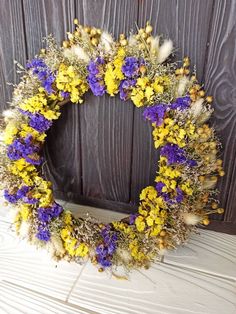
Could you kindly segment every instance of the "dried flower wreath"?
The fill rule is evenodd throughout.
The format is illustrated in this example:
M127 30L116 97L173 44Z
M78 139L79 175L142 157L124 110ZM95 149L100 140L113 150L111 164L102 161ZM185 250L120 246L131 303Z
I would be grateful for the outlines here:
M166 250L174 248L187 240L191 232L196 230L196 224L209 224L208 214L224 212L218 205L215 187L218 175L223 177L222 162L217 156L220 145L213 128L206 124L213 111L211 107L212 97L206 96L195 75L190 75L189 58L184 58L182 67L166 61L173 52L173 45L171 40L151 36L152 27L148 22L144 29L139 29L137 34L131 33L127 39L122 33L118 41L114 41L111 35L100 29L80 25L76 19L74 33L68 33L68 40L63 42L62 47L58 47L52 37L47 38L47 48L41 50L38 56L28 63L20 83L15 87L11 104L11 109L4 112L1 126L4 139L1 144L1 179L4 189L4 197L15 209L14 225L17 233L36 245L46 247L54 258L80 262L88 258L102 270L122 266L126 269L145 267L162 256ZM115 221L108 224L100 223L91 218L86 219L76 218L56 202L53 196L52 184L44 178L42 171L42 159L40 152L46 137L46 133L54 120L59 118L61 106L69 101L73 103L82 103L82 97L90 89L96 97L107 93L111 96L118 94L122 100L131 100L136 107L145 107L142 115L152 123L155 149L160 147L159 169L155 181L155 185L146 187L141 191L138 212L120 221Z

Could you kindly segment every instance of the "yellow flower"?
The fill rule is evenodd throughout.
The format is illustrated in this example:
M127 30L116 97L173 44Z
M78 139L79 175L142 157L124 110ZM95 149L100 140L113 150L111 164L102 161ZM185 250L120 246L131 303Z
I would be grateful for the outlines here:
M190 181L186 181L186 182L180 185L181 189L188 195L192 195L193 191L193 190L190 186Z
M87 254L88 256L89 248L85 243L80 243L78 247L75 250L75 254L76 256L85 257Z
M122 70L123 61L125 57L125 52L124 48L119 48L117 52L117 55L113 58L115 59L107 64L105 73L104 77L104 81L106 86L107 92L109 95L113 96L118 93L118 90L120 82L124 77Z
M70 93L70 98L71 102L76 103L82 103L82 97L84 94L88 89L88 85L85 79L84 79L77 73L75 68L72 66L66 66L66 65L62 63L59 67L58 73L55 81L57 87L59 91L68 92Z
M44 91L40 89L39 93L34 96L27 99L22 102L19 106L22 110L28 111L34 113L39 113L43 115L46 119L50 120L57 119L60 115L59 109L60 111L60 109L58 105L54 105L53 108L48 104L48 100L46 95Z
M70 225L72 224L72 217L71 212L67 211L66 211L64 215L64 220L65 224Z
M145 101L145 95L143 91L134 87L132 90L131 95L131 99L136 107L140 107L144 105L145 104L144 99Z
M144 230L146 226L144 220L145 219L141 216L138 216L135 220L135 224L138 231L140 232L144 231Z
M45 137L46 139L46 134L44 133L40 133L31 127L27 125L29 124L22 123L20 126L19 134L21 137L25 137L30 134L31 136L32 134L33 139L34 139L39 142L42 142L43 144Z
M30 215L31 211L32 210L30 205L24 204L21 206L20 214L21 216L23 221L27 221Z
M61 230L61 237L65 242L69 236L70 237L72 230L73 229L69 226L67 226Z
M152 87L148 86L147 87L145 90L145 97L146 97L148 102L150 102L152 99L154 95L154 91Z
M153 199L157 197L157 191L153 186L149 186L145 188L141 191L140 198L140 200L145 200L143 199L148 198L152 200Z
M32 165L24 160L23 158L13 162L9 167L9 169L13 174L22 178L24 182L25 183L30 186L33 184L33 180L32 179L36 174L36 169L34 165Z
M151 229L150 236L156 236L160 234L158 233L160 233L162 229L162 225L156 225Z
M15 122L12 122L12 121L8 123L5 130L4 136L4 140L5 144L9 145L10 144L12 143L14 139L16 134L18 133L18 129L15 125Z
M144 90L146 87L150 82L149 78L147 77L140 77L142 78L138 78L137 81L137 86L139 86Z
M172 178L176 178L180 176L181 175L180 171L177 170L172 168L173 167L164 166L160 166L159 173L164 176Z
M148 226L153 226L154 222L154 219L150 216L149 215L146 219L146 222Z

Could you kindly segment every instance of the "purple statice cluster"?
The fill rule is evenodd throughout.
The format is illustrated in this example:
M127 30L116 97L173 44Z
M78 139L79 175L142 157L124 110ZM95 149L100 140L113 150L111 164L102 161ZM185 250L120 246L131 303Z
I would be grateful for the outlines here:
M91 60L88 65L87 68L89 75L88 73L87 80L88 82L92 92L95 96L100 96L104 95L106 90L103 78L103 66L105 62L103 58L102 57L98 57L94 60Z
M32 69L33 74L35 74L38 78L44 88L48 94L52 94L54 91L52 86L55 80L55 72L54 74L48 66L47 66L42 58L36 58L26 64L27 69Z
M144 118L150 120L151 122L156 124L156 126L158 126L162 125L165 115L166 112L168 108L168 106L164 104L158 104L160 105L156 105L148 107L144 110L143 114Z
M144 65L145 63L144 59L140 58L132 57L126 57L122 66L122 71L124 75L128 78L136 78L139 76L140 72L140 66Z
M51 127L52 123L52 121L45 118L42 114L38 113L33 114L31 113L30 112L29 119L29 126L31 127L40 133L44 133L46 131Z
M99 264L104 268L109 267L112 265L112 261L111 261L113 253L114 253L117 247L117 234L113 232L111 232L111 225L107 225L102 229L101 234L103 241L103 243L99 244L96 248L96 257Z
M191 100L189 96L183 96L185 97L180 97L176 99L173 103L169 104L156 104L152 106L146 108L143 113L144 118L149 120L153 123L155 123L157 127L158 126L162 125L165 115L166 111L171 110L178 110L182 111L188 109L191 103Z
M156 185L156 190L157 190L159 195L162 196L162 197L166 203L172 205L170 204L178 203L182 202L184 197L183 191L178 187L177 186L175 193L176 191L176 196L174 197L171 196L170 193L164 192L162 192L162 188L166 186L165 185L163 182L159 181L158 181Z
M15 203L20 200L21 200L25 203L34 205L35 204L39 201L36 198L30 197L30 187L25 185L18 189L19 190L15 193L9 193L9 191L5 190L4 191L4 196L7 201L11 203Z
M61 206L55 202L54 203L51 207L45 207L47 208L41 207L39 207L38 210L38 218L40 222L39 226L38 227L38 231L36 235L37 238L42 241L48 241L50 238L49 223L53 218L57 218L62 212L63 210L62 206Z
M186 156L185 150L179 147L178 145L174 144L168 143L161 148L160 153L163 156L167 158L167 162L169 165L177 163L182 164L186 164L191 167L198 165L196 164L198 163L194 160L188 159Z
M52 121L45 118L42 114L38 113L31 113L31 112L20 109L19 110L20 112L25 115L29 117L29 126L31 127L40 133L44 133L45 132L51 127L52 123Z
M186 95L187 96L177 98L174 102L170 104L170 109L174 110L178 110L182 111L188 109L191 103L191 99L190 96Z
M133 86L134 87L136 83L136 80L134 79L125 79L123 80L122 80L119 86L119 91L120 99L123 100L127 100L129 97L129 93Z
M129 217L129 224L132 225L134 224L136 219L138 216L138 214L131 214Z
M145 61L143 59L134 57L126 57L122 66L121 70L125 77L121 82L119 86L119 88L120 98L123 100L127 100L129 97L130 90L131 90L133 86L135 86L137 79L140 75L140 67L144 65L145 65Z
M36 236L39 240L44 241L46 242L50 240L50 230L49 232L48 227L43 226L39 226L38 229L38 234L37 232Z
M35 165L40 165L42 161L42 159L38 154L40 147L32 143L33 138L32 135L29 135L24 138L18 138L13 141L12 144L9 145L7 149L7 156L12 160L17 160L21 158L23 158L29 163Z

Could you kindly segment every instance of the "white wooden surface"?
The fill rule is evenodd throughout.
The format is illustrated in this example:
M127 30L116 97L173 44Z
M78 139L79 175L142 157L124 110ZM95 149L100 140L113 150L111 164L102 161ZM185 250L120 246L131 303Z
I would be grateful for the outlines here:
M0 200L0 314L9 313L37 313L41 314L60 313L137 314L201 314L236 314L236 236L232 236L204 230L200 230L200 235L194 235L188 244L174 252L169 253L164 259L164 263L154 265L148 270L136 271L131 274L127 280L120 280L116 279L106 272L98 273L97 269L89 263L82 266L72 263L61 262L57 263L51 261L46 252L36 249L23 241L20 241L10 229L10 219L9 210ZM78 215L85 216L87 212L105 222L122 218L123 215L103 210L70 204L63 205Z

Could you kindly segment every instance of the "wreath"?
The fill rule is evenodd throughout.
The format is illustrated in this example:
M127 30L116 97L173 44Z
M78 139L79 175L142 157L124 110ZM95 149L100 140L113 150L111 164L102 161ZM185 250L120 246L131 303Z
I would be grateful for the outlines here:
M208 215L212 213L224 213L216 198L218 192L215 188L218 176L223 176L222 160L217 158L220 145L213 128L206 124L213 111L211 104L214 98L206 96L194 73L190 73L190 62L187 56L180 65L170 62L170 57L173 53L172 41L159 36L152 36L152 26L148 23L136 33L131 33L127 39L123 33L116 42L109 33L95 27L81 26L75 18L75 31L68 34L68 38L60 48L51 35L46 40L48 45L32 61L27 63L26 69L19 67L23 73L21 81L14 90L10 109L3 112L1 126L4 139L1 143L1 180L6 201L14 208L15 214L13 225L18 235L38 246L47 248L55 259L81 262L89 258L101 270L122 266L127 270L142 267L148 267L150 263L160 260L166 250L173 249L187 240L198 224L209 225ZM136 107L144 107L143 117L151 122L153 130L154 147L160 149L159 169L153 186L148 186L142 189L137 214L132 214L122 220L104 224L91 217L84 219L74 217L70 211L64 209L54 200L52 185L45 177L43 169L42 147L48 130L59 116L61 107L68 102L83 103L83 96L89 89L96 96L101 96L106 93L113 97L118 94L121 100L131 100Z

